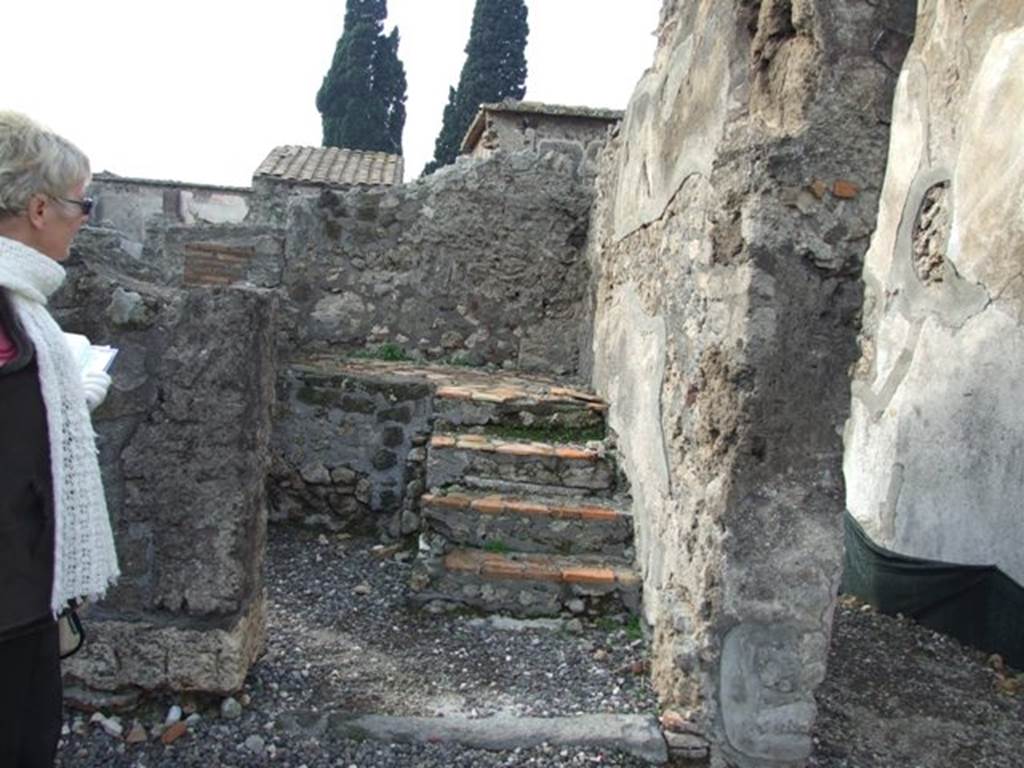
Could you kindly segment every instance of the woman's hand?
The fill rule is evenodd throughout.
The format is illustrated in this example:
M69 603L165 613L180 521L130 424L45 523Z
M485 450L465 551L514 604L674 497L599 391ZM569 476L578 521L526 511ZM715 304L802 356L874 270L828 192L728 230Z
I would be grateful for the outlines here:
M88 408L90 412L94 411L105 399L111 383L111 378L107 373L100 371L92 371L83 373L83 387Z

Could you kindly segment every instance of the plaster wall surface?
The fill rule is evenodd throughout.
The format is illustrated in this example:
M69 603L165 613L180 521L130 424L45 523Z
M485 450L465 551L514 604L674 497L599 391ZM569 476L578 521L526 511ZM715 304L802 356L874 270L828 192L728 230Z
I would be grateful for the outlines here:
M915 3L909 0L863 3L822 0L668 0L663 7L654 64L637 86L618 136L608 145L589 237L594 313L592 356L583 361L599 392L611 401L610 424L616 434L633 494L639 561L644 577L644 612L654 631L653 679L663 705L685 712L713 742L712 765L801 766L810 753L815 689L824 675L834 601L840 573L843 497L841 429L849 410L849 366L854 362L861 299L860 270L875 220L886 155L893 88L913 30Z
M238 188L224 188L208 186L99 176L92 180L88 192L97 202L92 219L95 223L118 230L138 244L145 242L147 226L157 220L190 225L198 223L239 223L248 215L251 194L249 190Z
M526 150L540 153L555 152L568 158L577 173L592 175L598 171L598 159L614 124L608 121L584 117L510 112L497 112L489 114L486 128L470 154L474 158L488 157L496 151L514 152Z
M1019 126L1024 107L1024 5L1014 0L980 0L970 3L922 0L915 40L902 71L895 100L890 153L878 222L866 259L864 323L844 460L848 508L878 543L900 553L952 562L998 565L1013 578L1024 583L1024 557L1020 513L1024 490L1024 411L1020 407L1020 383L1024 374L1024 186L1024 139Z

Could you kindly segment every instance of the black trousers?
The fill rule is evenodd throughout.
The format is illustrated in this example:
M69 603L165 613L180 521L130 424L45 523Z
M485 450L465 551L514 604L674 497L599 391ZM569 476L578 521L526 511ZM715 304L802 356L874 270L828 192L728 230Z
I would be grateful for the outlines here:
M62 722L62 689L57 625L54 621L41 630L0 642L0 766L7 768L53 768Z

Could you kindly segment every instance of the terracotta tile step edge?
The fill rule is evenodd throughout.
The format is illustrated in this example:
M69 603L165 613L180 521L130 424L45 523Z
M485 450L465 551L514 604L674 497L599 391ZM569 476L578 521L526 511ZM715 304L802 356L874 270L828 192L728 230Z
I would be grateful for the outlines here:
M438 508L471 510L481 514L502 515L516 515L597 521L615 521L629 516L619 510L604 506L585 504L551 504L540 502L534 502L495 495L473 497L460 494L450 494L444 495L424 494L421 498L421 505Z
M463 435L433 435L429 443L432 448L453 448L524 457L554 457L568 460L589 461L597 461L602 457L598 451L566 445L559 445L534 442L508 442L490 438L477 434L467 434Z
M463 549L450 552L444 559L444 568L451 572L470 573L487 578L557 582L611 586L618 585L632 587L640 585L640 577L631 569L605 564L586 564L547 555L508 555L472 550Z
M586 393L558 388L545 392L533 392L513 387L470 387L462 385L444 385L438 387L435 393L437 397L442 399L497 403L503 404L529 406L545 403L556 404L575 405L591 410L602 412L607 411L608 405L601 399Z

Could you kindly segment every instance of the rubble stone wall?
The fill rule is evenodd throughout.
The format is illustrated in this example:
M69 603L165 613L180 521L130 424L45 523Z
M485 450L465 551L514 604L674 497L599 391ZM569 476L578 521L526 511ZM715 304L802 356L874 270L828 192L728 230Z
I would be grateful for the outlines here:
M577 178L563 155L522 152L473 161L466 159L414 183L395 187L358 187L301 194L284 187L255 196L252 214L244 225L177 226L151 231L144 258L172 284L245 282L281 291L280 349L288 358L299 359L322 353L336 354L391 346L412 359L487 364L573 376L578 371L580 337L591 321L584 313L589 270L583 252L593 185Z
M280 284L285 295L283 347L299 354L353 350L389 343L420 359L502 364L522 369L567 374L576 373L587 273L583 250L592 193L558 158L525 153L496 155L484 161L463 161L412 184L389 189L357 188L344 192L325 192L316 199L292 198L287 215L285 263Z
M427 383L382 375L355 375L329 361L290 366L279 374L278 399L272 445L274 455L270 486L271 518L339 531L381 533L394 537L419 530L418 503L424 488L426 446L431 430L433 390Z
M893 88L914 28L914 0L871 3L823 0L668 0L663 7L656 60L633 94L621 130L606 154L590 237L595 316L592 360L584 361L599 393L611 402L609 424L616 433L633 494L646 617L653 627L653 680L664 706L680 710L711 738L715 766L801 766L810 752L815 689L822 679L840 570L843 497L841 430L849 409L849 367L854 360L862 294L859 274L875 220L885 162Z
M267 291L166 288L125 276L110 265L132 261L130 256L114 253L108 232L82 232L67 283L54 300L55 313L65 330L84 333L95 342L120 348L112 370L113 385L104 404L93 414L106 493L122 572L121 580L104 601L90 607L86 620L91 641L63 666L68 683L106 691L166 688L225 692L238 689L264 641L264 597L261 571L266 529L265 479L269 464L270 413L274 395L274 326L277 299Z
M891 144L878 224L864 268L866 297L860 359L854 379L852 413L847 427L845 465L848 507L878 544L908 555L971 564L995 564L1024 584L1024 552L1019 515L1024 494L1024 412L1020 407L1020 383L1024 377L1024 190L1024 140L1019 125L1024 102L1024 5L1014 0L977 0L971 3L922 0L915 41L901 74L895 102Z

